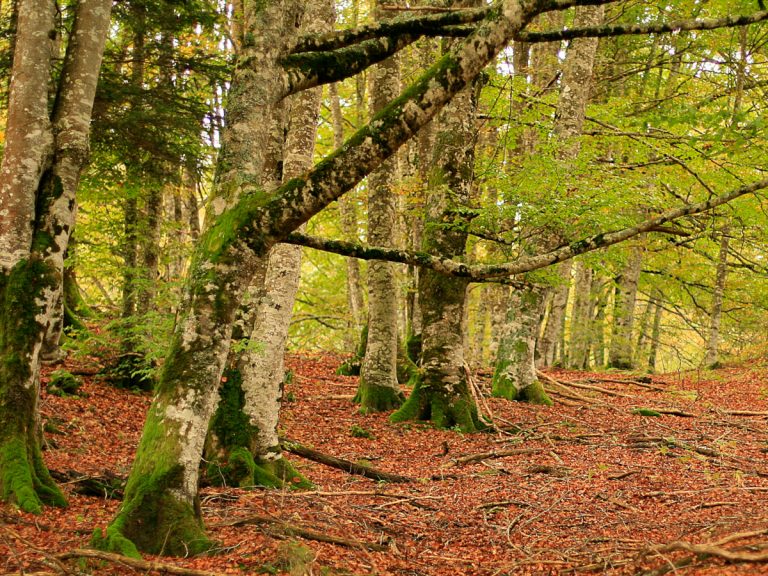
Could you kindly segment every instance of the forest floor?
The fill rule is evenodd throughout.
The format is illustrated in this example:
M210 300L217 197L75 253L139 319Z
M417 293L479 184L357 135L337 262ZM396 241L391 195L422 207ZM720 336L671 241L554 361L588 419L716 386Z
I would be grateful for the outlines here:
M358 379L334 375L339 357L294 354L286 360L295 377L286 386L282 429L287 437L319 451L414 479L407 483L378 482L288 454L317 488L307 492L203 488L202 509L210 535L222 543L218 555L184 559L154 558L188 573L245 574L513 575L590 573L620 575L675 573L689 575L768 574L768 426L768 363L721 369L654 376L651 382L641 382L627 374L551 371L548 376L566 385L548 384L558 402L551 408L492 399L483 400L483 412L494 417L498 431L465 435L416 423L391 425L385 415L361 415L350 401ZM89 376L83 386L84 397L59 397L43 392L41 410L48 429L45 458L49 467L74 479L63 486L71 502L67 509L46 509L39 517L0 505L0 574L133 574L153 571L107 562L63 560L62 553L87 547L93 529L105 527L116 511L119 500L75 494L79 476L127 475L151 396L115 389ZM298 528L353 541L343 545L295 536ZM476 386L482 392L488 380L478 376ZM66 367L75 372L85 367L68 362Z

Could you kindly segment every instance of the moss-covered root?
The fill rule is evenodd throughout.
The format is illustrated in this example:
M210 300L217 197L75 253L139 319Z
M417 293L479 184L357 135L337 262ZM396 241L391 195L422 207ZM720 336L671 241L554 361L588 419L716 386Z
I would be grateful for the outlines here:
M360 412L364 414L394 410L400 407L404 403L405 397L398 389L387 386L379 386L368 383L363 376L361 377L358 389L353 401L360 405Z
M394 423L408 421L428 421L438 428L454 428L466 433L479 431L485 427L479 419L476 406L468 391L464 390L461 394L450 395L439 389L425 385L421 377L417 376L412 379L414 386L413 391L403 406L390 417L390 421Z
M534 379L530 384L519 390L514 380L510 379L505 369L496 369L492 382L492 396L509 400L549 406L553 405L553 401L546 392L542 384L538 379Z
M66 499L52 479L42 460L40 449L34 441L26 442L18 438L12 438L0 445L0 498L5 501L16 505L24 511L37 514L41 512L43 505L49 505L65 507L67 503Z
M209 552L217 544L206 536L199 513L199 507L191 505L177 498L168 487L173 479L168 477L181 473L178 469L162 475L154 474L126 487L126 498L118 515L107 528L105 533L98 529L94 532L91 543L96 548L117 553L136 558L140 557L139 550L147 553L174 556L191 556Z
M306 490L315 488L312 482L299 472L293 464L287 459L282 457L275 459L267 459L257 458L255 462L256 466L254 474L254 480L255 484L269 487L280 488L290 488L296 490ZM271 480L272 484L267 483Z

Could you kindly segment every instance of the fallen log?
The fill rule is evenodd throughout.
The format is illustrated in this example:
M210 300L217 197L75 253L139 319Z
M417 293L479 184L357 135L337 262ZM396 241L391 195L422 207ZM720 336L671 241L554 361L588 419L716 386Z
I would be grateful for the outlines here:
M297 442L289 440L283 440L282 445L284 450L319 463L339 469L349 473L363 476L375 480L396 483L405 483L412 482L415 480L409 477L382 471L372 467L356 463L343 459L328 455L302 445Z

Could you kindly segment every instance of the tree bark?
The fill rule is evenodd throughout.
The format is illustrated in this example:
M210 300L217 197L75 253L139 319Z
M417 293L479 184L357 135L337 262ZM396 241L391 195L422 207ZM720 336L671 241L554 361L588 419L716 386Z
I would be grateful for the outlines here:
M498 357L492 382L492 395L510 400L525 401L536 404L552 405L552 401L537 378L535 363L535 348L537 334L544 308L546 289L535 285L528 285L521 289L513 289L510 293L504 332L500 340Z
M569 347L568 354L568 367L575 369L584 369L588 365L590 318L590 292L592 280L592 269L581 262L577 262L574 284L574 300L571 314Z
M481 427L473 397L470 393L464 357L464 329L467 283L466 279L443 276L427 268L419 273L419 298L422 314L422 346L420 368L411 395L401 409L392 416L392 421L427 420L442 428L457 426L463 431L470 432ZM466 248L466 221L460 214L460 209L468 203L472 184L475 138L474 122L477 106L472 85L457 95L441 114L436 130L422 249L426 252L449 257L464 256Z

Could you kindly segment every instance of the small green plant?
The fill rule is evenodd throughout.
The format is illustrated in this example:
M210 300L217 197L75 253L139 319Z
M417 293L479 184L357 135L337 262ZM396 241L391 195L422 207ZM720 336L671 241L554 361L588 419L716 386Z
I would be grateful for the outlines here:
M47 389L48 393L61 397L65 397L77 395L82 384L81 380L70 372L65 370L57 370L51 373L50 380Z
M316 556L315 552L310 548L294 540L290 540L281 544L278 548L275 565L292 576L302 576L311 574L312 570L312 565Z
M660 417L661 413L655 410L647 408L636 408L632 410L633 415L634 414L649 417Z
M293 382L294 378L294 372L291 370L286 370L284 374L283 384L285 385L289 385Z
M356 424L351 426L350 431L351 436L358 438L364 438L373 440L375 438L374 434L370 431Z

